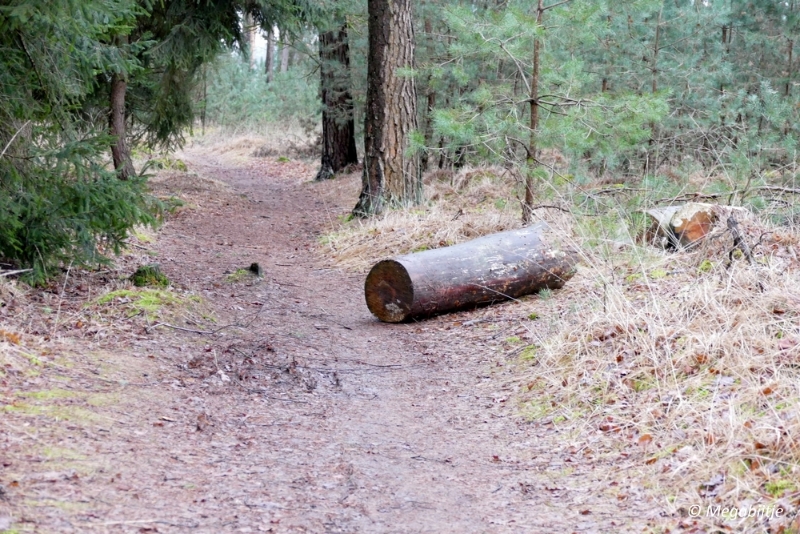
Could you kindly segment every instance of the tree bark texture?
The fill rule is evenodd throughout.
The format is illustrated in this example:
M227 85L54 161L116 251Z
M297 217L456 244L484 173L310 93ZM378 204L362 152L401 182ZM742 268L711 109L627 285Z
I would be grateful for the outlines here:
M247 46L247 55L249 68L252 70L255 66L255 57L256 31L256 25L251 14L247 14L245 17L245 25L244 29Z
M289 61L289 47L286 32L282 32L281 37L281 46L280 50L281 54L280 59L280 72L284 73L288 71Z
M381 212L385 205L404 205L421 202L422 196L422 185L417 157L407 155L410 133L417 129L416 102L416 89L413 77L398 75L398 69L412 68L414 64L414 34L412 20L411 0L368 0L369 22L368 84L365 117L365 153L361 195L353 212L355 216L365 216Z
M546 223L541 222L532 226L485 236L459 245L402 256L377 263L368 274L365 284L365 295L368 309L381 320L387 322L398 322L515 298L547 288L559 288L574 275L578 256L573 250L561 247Z
M115 73L112 78L110 93L110 108L109 119L110 133L116 138L111 147L113 164L119 178L125 181L136 174L131 159L126 138L126 123L125 104L127 85L127 81L123 73Z
M358 156L355 141L355 132L352 97L350 91L350 63L347 27L344 23L338 30L320 33L319 40L321 93L322 109L322 147L321 166L315 180L323 180L331 178L348 165L358 163Z
M265 66L267 83L271 83L273 79L274 63L274 28L270 28L267 32L266 39L266 53Z

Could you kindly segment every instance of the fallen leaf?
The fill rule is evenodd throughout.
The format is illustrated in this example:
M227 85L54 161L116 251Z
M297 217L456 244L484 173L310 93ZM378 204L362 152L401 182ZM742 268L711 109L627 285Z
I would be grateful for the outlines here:
M18 334L10 332L0 329L0 340L6 340L13 344L18 345L21 343L21 336Z
M638 440L638 444L642 446L646 446L650 444L653 440L653 439L652 435L648 434L643 434L645 435L640 436Z

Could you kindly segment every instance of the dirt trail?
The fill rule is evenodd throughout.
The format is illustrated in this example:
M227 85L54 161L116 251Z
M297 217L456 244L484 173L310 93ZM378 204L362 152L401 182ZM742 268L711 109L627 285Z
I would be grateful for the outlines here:
M596 450L590 458L571 448L569 436L521 419L513 397L513 365L492 347L491 340L452 325L469 320L467 313L402 326L378 323L363 303L363 278L326 267L314 251L323 217L343 214L352 198L333 205L319 194L326 186L280 175L281 168L225 162L197 151L187 153L190 170L228 185L199 180L194 186L161 183L162 192L192 193L198 205L171 218L153 245L163 269L176 285L197 292L216 308L222 321L238 324L210 335L159 328L132 340L128 350L117 350L114 372L120 386L104 386L120 400L107 410L117 422L78 426L68 441L74 447L94 447L81 478L49 480L49 497L75 506L40 506L41 517L25 516L23 525L54 532L637 532L657 520L661 506L636 497L636 474L614 450ZM224 274L258 261L264 270L263 280L226 284ZM614 461L620 467L615 476L594 467ZM27 496L43 492L32 481Z

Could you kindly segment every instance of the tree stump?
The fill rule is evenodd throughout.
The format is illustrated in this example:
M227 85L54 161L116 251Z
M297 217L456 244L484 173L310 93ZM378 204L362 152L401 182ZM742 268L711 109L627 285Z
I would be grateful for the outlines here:
M366 279L365 286L366 301L370 311L382 321L395 323L418 317L424 317L515 298L547 288L552 289L559 288L574 275L578 256L575 250L562 247L544 222L529 227L493 234L454 246L406 255L379 262L371 270Z

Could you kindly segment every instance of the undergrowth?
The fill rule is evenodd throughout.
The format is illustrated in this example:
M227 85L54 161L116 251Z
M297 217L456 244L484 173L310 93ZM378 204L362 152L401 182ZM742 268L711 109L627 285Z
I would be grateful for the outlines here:
M672 517L686 517L692 504L739 506L776 505L785 509L781 519L768 522L771 530L791 526L800 502L800 329L800 237L788 215L766 210L754 215L738 214L745 239L753 249L753 264L735 252L731 235L718 226L706 244L691 250L666 251L642 241L647 218L639 211L665 197L683 195L698 185L688 179L682 183L662 179L655 189L635 188L623 184L589 187L564 182L559 186L544 187L536 212L582 253L577 276L547 298L529 298L497 310L514 329L503 333L487 330L486 336L505 340L506 353L516 359L518 378L517 404L520 414L534 424L555 426L567 435L579 435L588 459L599 438L624 458L640 463L643 484L659 494ZM386 257L458 243L478 236L519 226L519 184L500 169L473 169L427 177L428 200L423 206L392 211L374 219L332 221L330 231L321 238L321 245L340 267L362 272ZM764 518L704 517L698 523L742 530L765 528Z

